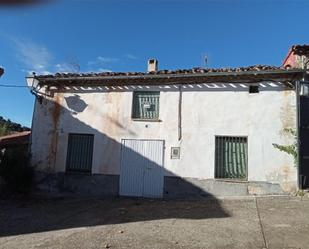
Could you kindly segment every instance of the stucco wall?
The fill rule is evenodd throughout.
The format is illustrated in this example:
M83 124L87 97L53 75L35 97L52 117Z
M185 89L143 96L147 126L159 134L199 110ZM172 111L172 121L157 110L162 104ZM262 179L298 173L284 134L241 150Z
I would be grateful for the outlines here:
M254 94L248 94L248 85L240 84L204 84L187 86L183 88L182 99L182 139L178 141L178 122L179 92L177 87L115 87L114 89L105 87L85 88L77 88L51 92L52 97L44 97L42 104L36 101L33 121L32 142L32 163L42 170L61 172L65 171L66 156L68 133L89 133L95 135L92 174L119 174L120 168L120 146L122 138L149 139L164 139L166 144L164 163L165 175L207 179L214 178L215 135L248 136L248 181L264 181L280 183L284 190L289 190L296 187L297 173L292 157L274 148L273 143L285 145L293 143L293 138L283 130L289 128L295 129L296 123L295 91L284 89L283 85L265 82L260 85L260 93ZM160 122L147 122L135 121L131 119L132 95L133 90L160 90ZM170 159L170 148L177 146L181 147L181 159Z

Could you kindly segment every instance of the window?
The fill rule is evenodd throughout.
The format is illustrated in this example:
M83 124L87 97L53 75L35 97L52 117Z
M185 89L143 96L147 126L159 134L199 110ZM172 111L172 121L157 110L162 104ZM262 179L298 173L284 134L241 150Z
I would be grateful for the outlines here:
M93 144L94 136L90 134L69 134L68 143L66 166L67 171L72 172L80 172L91 173L92 164Z
M159 104L160 92L155 92L151 91L147 92L143 91L137 91L133 93L132 118L135 119L141 119L154 120L158 120L159 118Z
M215 143L215 178L238 179L247 179L247 137L237 137L221 136L217 136Z
M250 85L249 88L249 93L259 93L259 85Z

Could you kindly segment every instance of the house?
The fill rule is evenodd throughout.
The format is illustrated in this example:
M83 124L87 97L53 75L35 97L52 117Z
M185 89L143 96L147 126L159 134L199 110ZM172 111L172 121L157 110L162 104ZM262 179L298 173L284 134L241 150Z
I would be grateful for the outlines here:
M309 52L309 45L293 45L289 50L287 55L284 59L282 65L286 68L307 68Z
M298 151L297 138L299 124L299 91L307 75L303 68L293 67L256 66L219 69L195 68L188 70L158 70L158 61L152 58L148 63L148 72L123 73L113 72L76 74L72 73L59 73L52 75L32 75L27 78L28 85L32 87L36 97L33 117L31 139L31 160L37 171L38 186L42 189L50 191L66 191L85 194L151 197L176 197L214 195L245 195L276 194L295 191L306 186L309 176L308 171L299 169L297 159L289 149Z

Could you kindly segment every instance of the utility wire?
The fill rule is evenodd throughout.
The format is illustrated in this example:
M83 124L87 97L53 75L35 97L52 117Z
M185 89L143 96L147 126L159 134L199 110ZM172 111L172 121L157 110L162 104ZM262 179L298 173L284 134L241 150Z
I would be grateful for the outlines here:
M23 85L12 85L4 84L0 84L0 87L15 88L25 88L29 86Z

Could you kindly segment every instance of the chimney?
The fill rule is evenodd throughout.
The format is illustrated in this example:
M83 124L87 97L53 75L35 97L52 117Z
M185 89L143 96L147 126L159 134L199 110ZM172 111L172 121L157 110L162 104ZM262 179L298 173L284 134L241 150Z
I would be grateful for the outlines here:
M158 61L155 59L149 59L148 62L148 66L147 71L150 72L154 72L158 70Z

